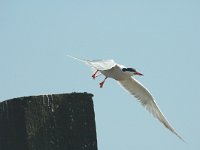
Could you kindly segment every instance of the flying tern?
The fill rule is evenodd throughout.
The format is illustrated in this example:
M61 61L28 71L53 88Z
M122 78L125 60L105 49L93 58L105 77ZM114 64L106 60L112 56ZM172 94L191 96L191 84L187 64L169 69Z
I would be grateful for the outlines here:
M94 79L98 76L102 74L105 76L104 80L98 84L100 85L100 88L102 88L107 78L112 78L116 80L121 86L138 100L142 105L143 106L156 118L168 129L173 133L180 139L185 142L184 140L175 130L170 124L165 117L159 108L154 98L151 94L148 89L143 86L140 82L133 78L131 77L136 75L141 76L143 76L143 74L137 71L133 68L128 68L122 65L118 64L113 60L85 60L81 59L68 55L67 56L82 62L91 67L94 72L92 75L93 80Z

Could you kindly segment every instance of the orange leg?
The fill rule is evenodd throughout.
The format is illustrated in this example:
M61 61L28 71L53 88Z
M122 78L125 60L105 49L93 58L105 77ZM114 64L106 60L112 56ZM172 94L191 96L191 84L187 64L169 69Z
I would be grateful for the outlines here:
M97 70L92 76L93 80L94 79L96 78L96 74L97 74L99 70Z
M105 77L105 79L100 83L99 84L101 89L103 87L105 80L109 77Z

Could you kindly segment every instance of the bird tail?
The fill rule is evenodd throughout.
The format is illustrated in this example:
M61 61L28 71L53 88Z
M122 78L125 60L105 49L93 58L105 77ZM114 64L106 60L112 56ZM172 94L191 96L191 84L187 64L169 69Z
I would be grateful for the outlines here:
M94 66L92 66L90 62L92 62L90 60L86 60L77 58L70 55L66 55L66 56L74 59L81 62L86 64L87 65L91 67L92 71L93 72L97 72L95 71L98 69L94 68Z
M84 63L88 63L86 62L88 61L80 59L67 54L66 56L67 56L74 59Z

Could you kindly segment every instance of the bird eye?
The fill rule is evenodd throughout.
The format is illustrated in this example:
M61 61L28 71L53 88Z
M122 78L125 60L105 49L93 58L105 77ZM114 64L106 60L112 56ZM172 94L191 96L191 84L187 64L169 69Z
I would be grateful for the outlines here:
M127 68L122 68L123 73L124 72L127 71Z

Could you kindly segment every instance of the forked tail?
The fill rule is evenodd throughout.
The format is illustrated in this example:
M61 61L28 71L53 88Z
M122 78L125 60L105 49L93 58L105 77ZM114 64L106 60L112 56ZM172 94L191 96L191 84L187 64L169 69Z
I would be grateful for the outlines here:
M65 55L67 56L74 59L84 63L87 63L87 61L74 57L70 55Z

